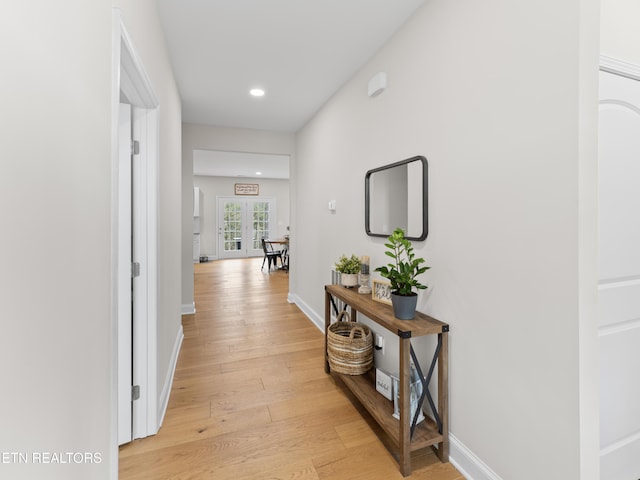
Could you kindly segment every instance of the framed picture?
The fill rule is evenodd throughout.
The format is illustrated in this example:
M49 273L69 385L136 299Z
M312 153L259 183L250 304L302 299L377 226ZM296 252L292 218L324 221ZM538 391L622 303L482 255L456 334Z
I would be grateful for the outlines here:
M259 184L237 183L235 185L235 195L259 195Z
M376 368L376 390L382 395L389 400L392 400L392 379L390 375L380 369Z
M372 282L372 300L391 305L391 286L389 282L374 279Z

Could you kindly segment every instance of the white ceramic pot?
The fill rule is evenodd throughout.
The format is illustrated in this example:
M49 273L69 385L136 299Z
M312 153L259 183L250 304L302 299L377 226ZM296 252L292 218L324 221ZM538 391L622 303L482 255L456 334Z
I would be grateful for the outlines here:
M346 287L353 287L358 285L358 274L351 274L341 273L341 285L345 286Z

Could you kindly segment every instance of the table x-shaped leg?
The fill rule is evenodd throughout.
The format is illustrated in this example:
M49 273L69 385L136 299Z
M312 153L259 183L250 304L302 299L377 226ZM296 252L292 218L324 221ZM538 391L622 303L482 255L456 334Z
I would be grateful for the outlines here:
M442 340L441 335L438 335L438 341L436 349L433 356L427 376L424 376L419 362L411 345L410 350L411 357L417 370L422 387L422 393L418 402L418 406L412 420L411 429L411 437L413 437L420 411L426 397L428 401L438 428L439 433L443 434L443 427L441 419L430 392L428 388L442 345Z

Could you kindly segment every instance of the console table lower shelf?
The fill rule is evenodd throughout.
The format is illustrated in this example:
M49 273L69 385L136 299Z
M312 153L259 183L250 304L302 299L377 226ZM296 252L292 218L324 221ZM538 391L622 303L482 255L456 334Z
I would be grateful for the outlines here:
M400 421L393 416L393 403L386 399L377 392L375 386L374 369L364 375L354 376L331 372L332 376L339 378L354 395L392 440L396 446L400 447ZM409 451L413 452L431 446L441 444L445 437L439 432L437 423L426 415L424 420L417 425L410 443Z

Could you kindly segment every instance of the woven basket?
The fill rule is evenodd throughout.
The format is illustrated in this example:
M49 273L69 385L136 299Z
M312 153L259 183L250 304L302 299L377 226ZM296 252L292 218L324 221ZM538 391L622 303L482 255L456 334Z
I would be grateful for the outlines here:
M373 348L372 335L370 329L366 326L357 322L339 321L330 325L327 332L327 350L330 368L333 371L344 374L353 375L360 375L365 373L373 367Z

